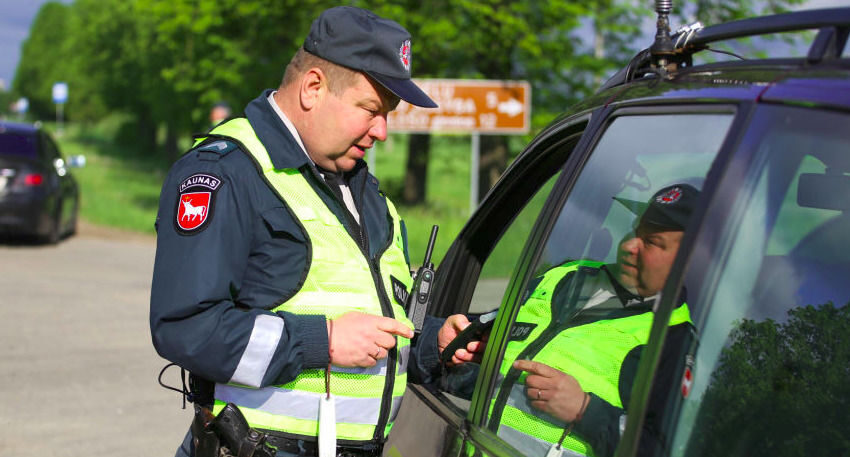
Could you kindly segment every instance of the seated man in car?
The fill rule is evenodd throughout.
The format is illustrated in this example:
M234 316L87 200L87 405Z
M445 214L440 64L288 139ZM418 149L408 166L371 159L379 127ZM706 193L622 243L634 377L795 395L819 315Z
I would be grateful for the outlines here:
M529 456L564 455L613 455L625 424L625 412L642 348L647 342L653 319L653 311L670 270L699 191L688 184L678 184L658 190L649 201L632 236L619 244L617 263L612 265L588 260L572 261L549 270L528 289L533 291L520 309L508 343L501 371L504 376L492 406L489 425L504 439ZM671 339L680 338L691 324L687 306L682 302L673 312L669 323ZM665 378L675 383L675 361L663 360L661 369L672 372Z

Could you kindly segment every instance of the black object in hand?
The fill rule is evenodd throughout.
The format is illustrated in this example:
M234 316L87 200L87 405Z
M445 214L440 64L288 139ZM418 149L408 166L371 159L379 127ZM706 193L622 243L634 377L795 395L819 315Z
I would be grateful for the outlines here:
M496 310L482 315L468 326L456 337L455 337L443 351L440 357L442 363L447 363L451 361L454 354L458 349L465 348L471 341L478 341L493 327L498 310Z

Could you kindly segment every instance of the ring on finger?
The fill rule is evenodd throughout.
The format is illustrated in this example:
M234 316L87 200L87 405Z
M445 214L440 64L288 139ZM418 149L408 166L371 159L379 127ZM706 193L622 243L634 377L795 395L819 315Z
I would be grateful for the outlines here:
M537 400L540 400L541 398L541 390L539 389L537 389Z
M377 360L379 357L381 349L382 348L378 347L374 355L370 356L373 358Z

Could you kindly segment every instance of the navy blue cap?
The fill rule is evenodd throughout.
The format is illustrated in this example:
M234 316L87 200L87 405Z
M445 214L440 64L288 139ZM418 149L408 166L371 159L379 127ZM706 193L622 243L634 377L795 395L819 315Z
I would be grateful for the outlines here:
M640 224L649 224L661 228L684 231L692 213L699 195L699 190L688 184L681 183L665 187L656 192L646 203L615 197L614 198L635 214L640 215Z
M411 80L411 52L410 35L404 27L394 21L382 18L367 10L348 6L341 6L325 10L312 24L303 46L306 51L337 64L365 73L398 97L416 106L434 108L439 106Z

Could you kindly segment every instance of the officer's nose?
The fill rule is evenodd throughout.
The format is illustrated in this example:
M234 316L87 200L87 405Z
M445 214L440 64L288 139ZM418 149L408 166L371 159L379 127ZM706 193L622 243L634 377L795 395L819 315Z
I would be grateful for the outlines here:
M626 254L633 255L637 255L641 244L641 240L638 236L634 236L623 241L621 245L621 250Z
M369 132L369 136L376 140L381 141L385 141L387 137L387 113L381 113L373 118L371 126Z

